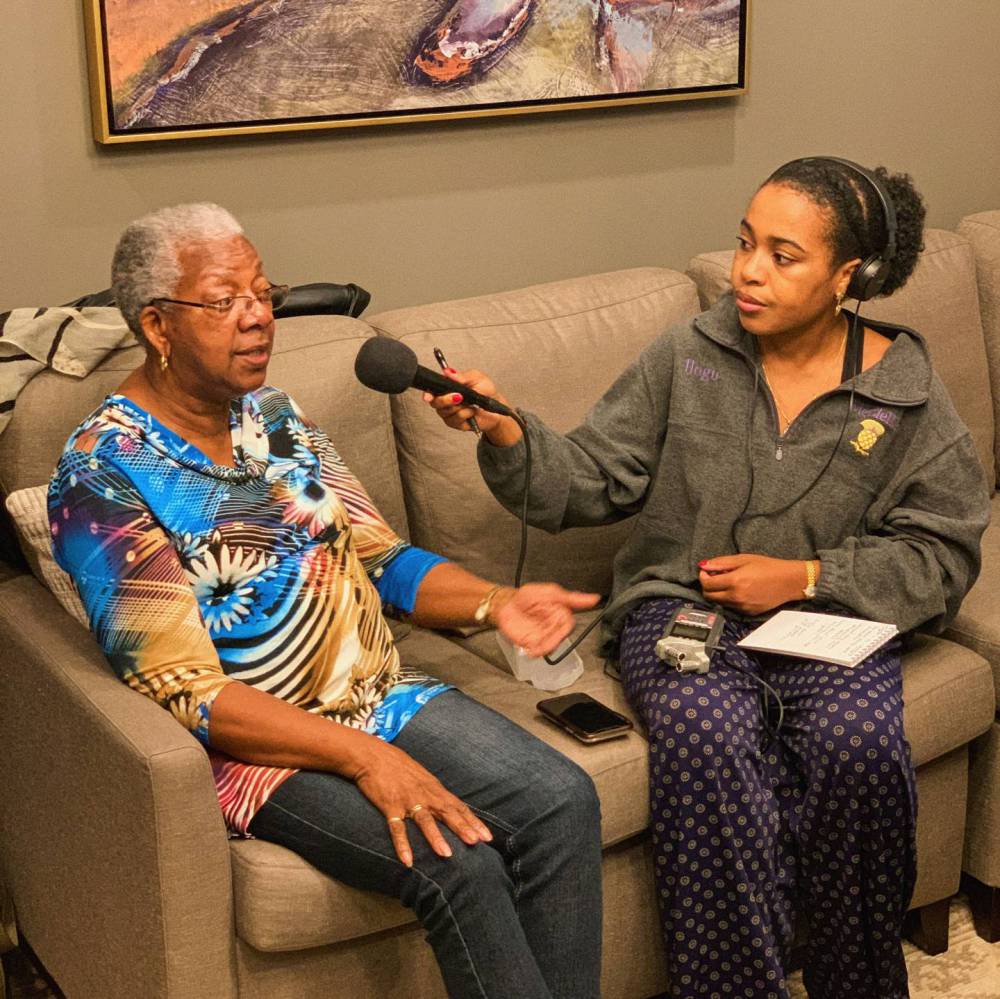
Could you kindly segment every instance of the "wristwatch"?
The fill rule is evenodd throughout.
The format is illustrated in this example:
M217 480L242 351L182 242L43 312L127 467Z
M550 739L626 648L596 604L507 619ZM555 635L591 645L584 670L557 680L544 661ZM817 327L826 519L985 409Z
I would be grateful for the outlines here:
M816 594L816 572L814 560L809 560L805 562L807 578L807 584L803 590L803 594L805 598L810 600L815 598Z

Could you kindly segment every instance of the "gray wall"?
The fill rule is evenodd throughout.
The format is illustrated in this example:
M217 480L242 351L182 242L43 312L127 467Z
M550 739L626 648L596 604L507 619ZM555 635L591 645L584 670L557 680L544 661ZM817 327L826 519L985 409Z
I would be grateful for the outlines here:
M755 0L751 28L750 93L743 98L418 126L347 130L272 138L205 140L102 149L91 140L82 11L78 0L0 0L4 53L0 63L2 271L0 307L51 304L105 286L113 241L125 221L157 205L191 199L214 199L230 207L246 225L276 280L353 280L373 291L376 310L636 265L659 264L683 269L693 252L729 246L746 199L769 169L794 155L828 152L911 172L928 199L930 224L951 227L968 212L1000 207L1000 80L995 39L1000 36L1000 1L990 0Z

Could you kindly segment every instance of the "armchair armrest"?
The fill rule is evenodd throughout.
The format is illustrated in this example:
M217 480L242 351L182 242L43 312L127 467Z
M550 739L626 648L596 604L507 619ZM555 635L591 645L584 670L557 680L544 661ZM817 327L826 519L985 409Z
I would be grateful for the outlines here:
M50 593L29 575L0 582L0 877L12 897L20 930L67 994L111 997L228 997L236 995L231 876L228 844L207 756L195 739L157 704L128 688L114 676L93 637L62 610Z

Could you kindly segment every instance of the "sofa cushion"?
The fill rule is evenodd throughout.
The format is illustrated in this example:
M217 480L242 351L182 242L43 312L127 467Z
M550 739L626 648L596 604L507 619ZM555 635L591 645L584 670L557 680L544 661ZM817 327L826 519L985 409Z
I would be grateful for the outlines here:
M1000 590L1000 494L992 500L992 518L983 538L982 548L983 564L981 575L965 599L958 614L946 633L946 637L977 652L989 662L992 668L997 698L1000 704L1000 606L997 601Z
M914 273L905 286L889 298L878 299L862 304L861 314L877 320L904 325L916 330L927 339L936 370L949 391L959 414L971 432L979 456L992 489L996 473L994 454L994 416L972 246L965 237L940 229L926 229L925 247ZM706 308L728 289L732 250L698 255L690 262L688 273L698 286L702 304Z
M643 833L649 822L647 782L647 744L640 727L625 737L590 745L584 744L546 720L535 708L538 701L555 695L514 679L496 640L496 633L491 630L465 638L454 637L455 643L485 663L473 677L467 671L452 680L471 696L504 714L579 764L593 778L602 806L602 843L606 847ZM604 673L604 662L598 655L599 629L595 629L577 649L584 663L584 674L564 691L585 692L611 708L635 720L635 715L627 701L621 683ZM576 635L592 617L592 613L581 616ZM438 668L431 662L425 667L432 673Z
M40 485L16 491L6 498L6 507L13 520L22 549L35 577L52 592L62 607L84 627L89 627L89 621L76 588L71 578L55 561L52 550L50 528L47 507L47 485Z
M372 332L362 321L345 317L313 316L287 319L277 322L274 354L268 372L268 382L286 391L299 403L306 415L327 432L391 525L403 535L408 531L394 451L388 400L362 387L353 374L353 360L362 343ZM87 378L77 379L48 370L37 375L21 392L12 421L0 439L0 490L7 494L26 487L46 483L72 430L143 361L143 350L138 346L113 352Z
M985 731L992 717L991 677L988 665L981 656L953 642L925 635L916 635L904 656L904 724L916 767L944 755ZM596 641L592 633L580 646L586 667L584 675L571 689L582 690L635 719L619 684L603 674L603 664L597 662ZM608 787L606 799L599 777L595 777L604 807L621 805L632 810L603 816L604 844L633 835L644 828L648 817L645 800L637 810L632 788L624 789L630 797L619 802L615 785ZM457 642L501 670L509 670L491 631ZM590 755L591 748L557 730L558 741L548 740L591 772L596 759ZM518 717L518 723L534 731L542 720L539 716L531 716L533 721Z
M372 892L362 891L333 880L286 848L261 840L231 840L230 847L235 903L237 934L258 950L269 952L294 951L352 939L411 922L414 914L395 899Z
M260 951L294 950L361 936L394 926L413 917L394 900L358 892L332 881L283 848L256 841L232 841L233 869L237 930L242 938ZM584 746L544 720L534 707L538 700L551 695L514 680L505 669L475 658L457 643L430 632L415 629L399 646L401 659L461 688L464 692L515 721L579 763L593 777L602 804L602 841L606 846L644 831L648 821L645 741L638 733L593 746ZM596 639L592 634L583 648L587 671L572 689L586 691L610 706L631 715L619 684L604 675L593 648ZM489 650L496 649L494 633L488 632L469 640Z
M581 765L593 778L601 801L602 841L605 847L644 833L649 819L647 796L647 743L637 730L626 737L595 745L584 745L546 721L535 708L537 701L550 695L512 678L491 631L466 639L451 640L417 629L399 645L402 660L456 685L481 702L501 712ZM255 841L232 841L232 851L237 930L242 939L261 951L296 950L359 937L408 922L412 916L394 900L354 890L323 876L291 852L271 844ZM904 659L905 727L916 766L939 758L988 729L993 715L992 683L987 665L976 653L941 639L920 636ZM585 691L614 709L634 718L619 683L606 676L596 653L596 631L581 645L585 674L569 690ZM474 659L471 650L485 658Z
M975 256L977 283L992 393L995 426L1000 430L1000 209L967 216L959 223L958 232L972 243ZM996 451L998 470L1000 476L1000 431L996 436Z
M690 260L686 273L695 283L698 289L700 305L703 310L707 310L716 301L731 288L730 274L734 254L732 250L705 251Z
M677 272L656 268L642 268L541 285L499 294L384 313L369 320L373 328L406 342L425 365L434 366L432 349L439 345L455 369L477 368L489 373L514 404L536 413L558 430L570 430L639 351L662 331L698 312L697 296L692 282ZM457 560L476 573L509 581L514 570L519 538L519 523L490 497L477 468L474 436L447 430L415 391L393 398L393 414L413 540ZM553 537L532 529L525 579L556 578L565 585L608 592L612 559L631 527L628 521L590 532L582 545L578 529Z

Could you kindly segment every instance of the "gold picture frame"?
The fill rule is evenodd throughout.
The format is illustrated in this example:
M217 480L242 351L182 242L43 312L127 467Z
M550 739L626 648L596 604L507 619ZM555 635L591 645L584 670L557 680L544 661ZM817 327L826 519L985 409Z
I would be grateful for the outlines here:
M589 108L607 108L738 95L747 92L749 0L358 0L202 0L195 23L188 0L83 0L89 62L93 131L98 143L113 144L435 121Z

